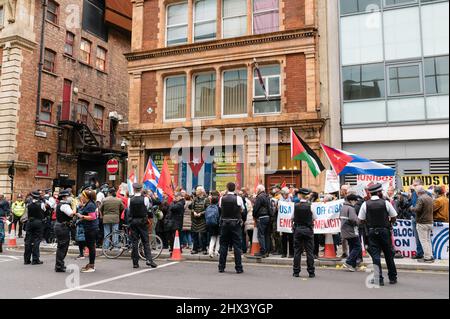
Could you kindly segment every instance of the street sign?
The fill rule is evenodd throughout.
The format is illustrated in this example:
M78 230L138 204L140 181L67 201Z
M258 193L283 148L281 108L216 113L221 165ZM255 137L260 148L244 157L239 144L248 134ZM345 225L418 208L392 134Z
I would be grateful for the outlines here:
M116 181L116 175L110 175L109 178L110 181Z
M107 170L109 174L116 174L118 172L119 168L119 164L118 160L114 159L112 159L107 162Z

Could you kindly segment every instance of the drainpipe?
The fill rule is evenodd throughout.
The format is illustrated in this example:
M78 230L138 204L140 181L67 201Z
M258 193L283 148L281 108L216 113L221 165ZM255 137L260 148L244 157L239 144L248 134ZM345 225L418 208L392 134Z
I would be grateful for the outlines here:
M42 23L41 27L40 48L40 55L38 71L37 93L36 110L36 121L37 125L40 121L40 119L39 115L41 106L41 100L42 80L42 76L44 60L44 52L45 30L45 21L47 8L48 4L48 0L42 0Z

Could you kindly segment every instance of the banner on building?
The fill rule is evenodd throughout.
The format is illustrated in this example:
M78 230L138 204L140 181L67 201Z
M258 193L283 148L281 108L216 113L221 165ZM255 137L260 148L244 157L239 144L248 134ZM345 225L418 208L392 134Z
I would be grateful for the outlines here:
M332 170L327 170L326 173L325 187L324 192L328 194L338 192L340 191L340 183L339 178L336 173Z
M335 234L340 233L341 229L340 213L344 203L344 199L336 201L325 203L314 203L312 206L313 214L315 219L314 224L314 234Z
M292 233L292 220L294 213L295 204L294 203L286 202L278 202L278 211L277 230L278 232L287 233Z
M383 189L386 193L388 191L389 187L394 187L394 189L396 185L395 180L395 176L382 176L362 175L358 175L357 178L357 184L360 185L365 188L372 184L380 183L383 187Z
M401 252L404 257L409 258L416 256L417 247L411 220L397 220L393 230L394 236L394 243L396 251ZM433 253L435 258L438 259L449 260L449 223L435 223L433 229L432 239Z
M401 176L402 186L403 186L403 190L407 192L415 179L420 179L423 183L425 189L428 189L433 186L443 186L445 185L448 190L449 184L449 175L404 175L406 176Z

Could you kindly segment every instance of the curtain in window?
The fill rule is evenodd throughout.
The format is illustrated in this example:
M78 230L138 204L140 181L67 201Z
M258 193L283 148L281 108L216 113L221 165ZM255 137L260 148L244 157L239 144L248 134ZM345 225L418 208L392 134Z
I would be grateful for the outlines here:
M172 45L186 43L187 41L188 12L188 3L181 3L183 4L172 5L168 7L167 14L167 44Z
M224 73L224 90L223 115L238 115L247 113L247 70L243 69L241 70L229 71Z
M242 36L247 34L247 0L224 0L223 5L223 34L224 38L228 38Z
M254 33L257 34L274 32L279 31L279 0L254 0Z
M216 77L214 73L209 74L199 75L195 77L195 112L194 117L210 117L215 116L215 103L216 81Z
M182 119L186 118L186 76L180 77L174 77L166 79L166 116L165 116L167 120L178 119Z

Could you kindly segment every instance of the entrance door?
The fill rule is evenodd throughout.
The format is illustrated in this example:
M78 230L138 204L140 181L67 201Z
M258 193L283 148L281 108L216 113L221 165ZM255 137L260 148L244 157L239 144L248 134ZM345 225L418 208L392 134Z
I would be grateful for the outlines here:
M266 176L266 182L267 188L270 192L274 187L276 185L281 185L286 182L287 187L291 187L298 188L302 187L301 182L301 172L299 171L294 171L294 173L290 172L284 172Z
M61 116L61 120L65 121L70 120L71 104L72 84L73 83L69 80L64 80L63 94L63 98Z

